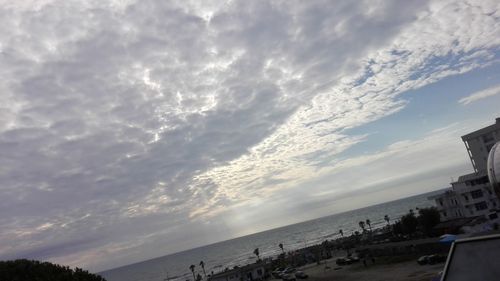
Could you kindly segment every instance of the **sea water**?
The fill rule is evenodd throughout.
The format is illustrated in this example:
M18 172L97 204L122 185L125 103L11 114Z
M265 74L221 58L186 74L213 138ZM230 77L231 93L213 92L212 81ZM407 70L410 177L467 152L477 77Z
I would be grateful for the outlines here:
M204 261L207 274L220 271L227 267L240 266L255 262L254 248L259 248L261 257L276 256L280 251L278 244L283 243L286 252L292 250L320 243L326 240L338 238L340 229L344 230L344 235L350 235L353 231L360 230L358 222L370 219L372 228L377 228L385 225L384 216L388 215L392 220L398 219L412 209L427 207L434 204L426 198L437 192L431 192L372 206L320 218L241 237L197 248L145 261L99 273L109 281L163 281L168 279L173 280L185 280L193 278L189 268L191 264L195 264L199 274L201 269L198 265L199 261Z

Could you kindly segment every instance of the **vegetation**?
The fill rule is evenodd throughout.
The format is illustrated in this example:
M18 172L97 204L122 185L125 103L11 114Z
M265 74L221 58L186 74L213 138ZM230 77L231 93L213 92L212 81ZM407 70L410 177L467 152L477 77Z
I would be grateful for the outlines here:
M34 260L20 259L19 260L5 261L0 261L0 280L17 281L30 281L34 280L39 281L104 281L106 280L102 277L79 268L72 269L67 266L58 265L48 262L42 262Z
M371 223L370 219L366 219L366 226L367 224L370 230L371 233L372 231Z
M191 271L193 275L193 280L196 280L195 274L194 269L195 271L195 265L190 265L189 268Z
M412 209L408 213L401 217L400 221L393 224L393 233L397 235L405 234L410 236L414 234L418 229L426 236L431 236L434 234L433 230L436 225L440 222L440 218L438 210L434 207L430 207L428 208L423 208L418 210L418 218L415 214Z
M419 209L418 223L422 230L426 236L431 236L434 234L433 230L436 225L440 222L440 216L439 212L436 207L431 207L427 208Z
M257 260L260 260L260 255L259 248L257 248L252 252L257 256Z
M414 234L417 229L418 223L418 221L413 212L411 212L401 217L401 222L404 233L410 235Z
M386 215L385 214L384 219L387 223L389 226L390 222L390 219L388 215Z
M360 229L361 227L363 234L365 231L365 222L364 221L360 221L359 223Z
M200 265L204 274L205 279L206 277L205 265L204 261L200 261L199 265Z

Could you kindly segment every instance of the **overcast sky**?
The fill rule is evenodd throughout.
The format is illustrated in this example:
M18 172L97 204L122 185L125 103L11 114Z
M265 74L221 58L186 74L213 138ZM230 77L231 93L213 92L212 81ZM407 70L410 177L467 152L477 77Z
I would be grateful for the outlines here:
M165 1L161 0L121 1L46 1L0 0L0 260L24 257L47 260L97 271L283 225L446 187L452 178L472 170L460 136L500 118L500 2L495 0L459 1Z

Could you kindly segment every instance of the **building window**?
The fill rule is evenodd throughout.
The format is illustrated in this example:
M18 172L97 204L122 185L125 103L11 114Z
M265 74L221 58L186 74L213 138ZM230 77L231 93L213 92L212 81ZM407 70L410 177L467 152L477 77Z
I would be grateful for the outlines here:
M442 205L443 207L443 202L440 198L438 201L441 207Z
M490 220L493 220L498 218L498 217L497 213L492 213L494 214L491 214L488 216Z
M259 276L262 276L262 271L263 270L259 269L258 268L257 273Z
M445 211L443 211L444 218L445 217L447 216L447 212Z
M483 193L482 190L478 189L478 190L471 191L471 197L474 199L483 197Z
M469 199L467 195L463 194L464 197L467 203L469 200Z
M488 208L487 203L483 201L483 202L476 203L475 206L477 211L484 210Z

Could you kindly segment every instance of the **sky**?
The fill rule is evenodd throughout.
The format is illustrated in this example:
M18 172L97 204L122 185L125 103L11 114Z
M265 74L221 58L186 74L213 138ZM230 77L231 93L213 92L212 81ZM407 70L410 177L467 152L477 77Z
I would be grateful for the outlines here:
M185 1L142 0L54 1L0 0L0 229L0 259L34 258L98 271L284 225L447 187L450 181L473 170L460 136L493 123L500 114L500 2L492 0L462 1Z

